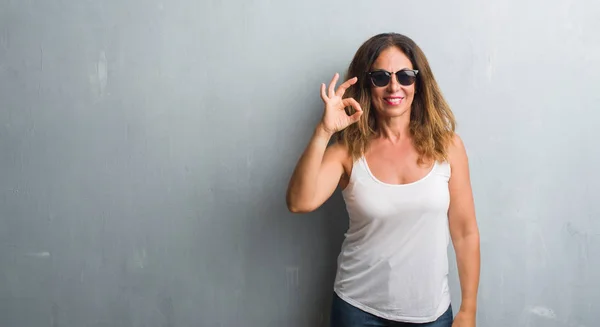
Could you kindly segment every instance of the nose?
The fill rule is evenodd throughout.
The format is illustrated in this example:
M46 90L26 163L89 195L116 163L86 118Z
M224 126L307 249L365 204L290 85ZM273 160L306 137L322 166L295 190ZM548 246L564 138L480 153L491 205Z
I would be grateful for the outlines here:
M392 74L391 79L390 77L390 82L388 85L388 89L390 93L394 93L400 90L401 86L401 85L398 81L396 74Z

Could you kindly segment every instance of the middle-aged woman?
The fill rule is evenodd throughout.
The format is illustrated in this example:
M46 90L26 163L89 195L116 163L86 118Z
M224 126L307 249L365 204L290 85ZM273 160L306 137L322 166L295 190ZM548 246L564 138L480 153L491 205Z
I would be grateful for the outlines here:
M286 199L289 210L297 213L313 211L321 206L339 186L342 191L350 221L338 260L331 314L331 327L386 326L475 327L480 264L479 234L475 214L467 156L463 143L455 131L455 119L436 82L425 55L412 39L396 33L374 35L358 49L347 72L348 79L335 90L339 75L335 74L328 87L321 85L321 96L325 106L323 115L296 167L290 180ZM462 297L460 308L454 318L450 297L447 249L451 239L455 249Z

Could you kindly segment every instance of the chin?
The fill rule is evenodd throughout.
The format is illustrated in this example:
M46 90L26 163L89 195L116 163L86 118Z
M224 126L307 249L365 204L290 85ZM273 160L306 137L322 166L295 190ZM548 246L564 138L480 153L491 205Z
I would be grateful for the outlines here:
M396 117L405 115L408 112L410 108L405 106L387 106L387 105L383 107L383 110L380 110L380 113L387 117Z

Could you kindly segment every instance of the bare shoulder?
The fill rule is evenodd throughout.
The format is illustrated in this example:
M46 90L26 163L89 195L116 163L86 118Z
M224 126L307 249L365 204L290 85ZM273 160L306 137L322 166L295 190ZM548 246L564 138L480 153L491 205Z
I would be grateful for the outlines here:
M336 141L334 142L333 142L328 146L327 151L332 153L336 155L336 156L343 157L348 151L347 152L347 147L341 142Z
M466 151L464 143L462 139L456 132L453 137L452 141L449 145L448 152L448 158L451 165L455 164L459 165L464 164L468 160Z
M464 142L458 134L455 134L448 150L448 158L450 165L451 172L450 183L451 189L457 190L460 189L470 190L470 173L469 162Z
M350 163L351 165L351 156L347 146L341 142L334 142L327 148L326 152L326 156L334 158L338 162L345 166Z
M348 179L352 169L353 162L347 146L341 142L333 142L327 149L324 157L324 161L335 162L336 164L340 164L343 168L344 172L342 176L342 181Z

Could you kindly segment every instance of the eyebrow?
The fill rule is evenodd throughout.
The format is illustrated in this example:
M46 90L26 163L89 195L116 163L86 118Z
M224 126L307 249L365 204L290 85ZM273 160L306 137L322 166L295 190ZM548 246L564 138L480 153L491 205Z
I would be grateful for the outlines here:
M372 68L372 71L384 71L391 72L387 70L382 68ZM415 70L412 68L405 67L403 68L402 68L396 71L411 70Z

